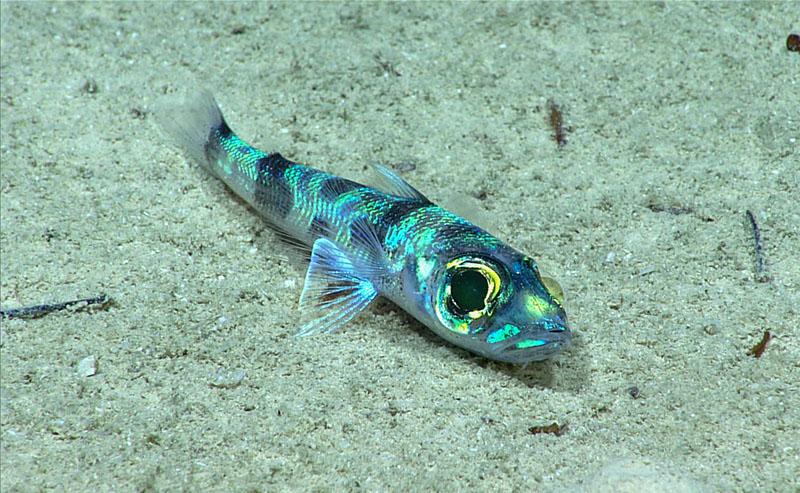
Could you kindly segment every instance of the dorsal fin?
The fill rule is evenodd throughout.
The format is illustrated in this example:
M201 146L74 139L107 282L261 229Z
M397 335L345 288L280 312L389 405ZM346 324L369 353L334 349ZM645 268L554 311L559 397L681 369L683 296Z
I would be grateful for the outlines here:
M375 182L372 186L377 190L383 193L397 197L424 201L425 202L431 202L424 195L391 170L377 163L373 162L369 164L375 172Z

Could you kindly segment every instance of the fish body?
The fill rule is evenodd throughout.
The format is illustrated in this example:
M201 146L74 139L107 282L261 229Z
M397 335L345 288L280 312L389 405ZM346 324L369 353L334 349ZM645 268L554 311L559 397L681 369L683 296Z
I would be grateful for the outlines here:
M347 323L380 295L388 298L447 341L472 352L494 360L513 362L537 361L552 356L568 346L571 336L556 282L541 277L534 261L470 222L438 206L387 168L374 164L378 183L372 188L286 159L278 153L266 153L249 146L231 131L211 94L204 93L161 113L161 123L198 162L252 206L279 234L312 251L299 308L315 317L298 331L299 336L332 331Z

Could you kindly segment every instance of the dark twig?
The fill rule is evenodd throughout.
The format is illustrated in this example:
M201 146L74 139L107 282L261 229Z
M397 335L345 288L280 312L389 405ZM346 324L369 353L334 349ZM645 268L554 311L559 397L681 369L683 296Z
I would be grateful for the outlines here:
M746 210L746 215L752 228L755 244L755 251L757 266L757 270L758 280L765 280L765 263L763 254L763 250L760 231L754 216L750 210Z
M52 312L62 310L71 306L83 303L87 305L98 304L103 305L110 300L105 293L95 297L50 304L37 305L13 309L4 310L0 310L0 318L27 317L37 317Z
M552 136L557 143L559 148L565 146L567 142L565 130L563 126L563 113L559 105L557 104L552 99L547 101L549 112L549 120L551 127L555 132Z

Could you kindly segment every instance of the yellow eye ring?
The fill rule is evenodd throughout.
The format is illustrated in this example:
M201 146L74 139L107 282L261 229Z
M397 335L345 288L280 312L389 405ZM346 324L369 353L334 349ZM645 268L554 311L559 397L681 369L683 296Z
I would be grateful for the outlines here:
M501 280L497 272L488 265L478 259L468 257L451 260L447 265L447 271L451 272L445 294L446 298L456 311L465 314L471 319L477 319L489 311L492 301L496 298L500 291Z

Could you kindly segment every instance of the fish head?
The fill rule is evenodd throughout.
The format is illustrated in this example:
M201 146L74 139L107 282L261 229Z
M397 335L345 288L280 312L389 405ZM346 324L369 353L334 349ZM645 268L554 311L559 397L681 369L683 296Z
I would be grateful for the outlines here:
M519 363L542 360L560 352L570 344L571 335L562 303L563 293L555 280L541 277L535 261L507 246L487 252L462 252L443 259L442 267L435 277L431 294L437 321L436 332L460 347L494 360Z

